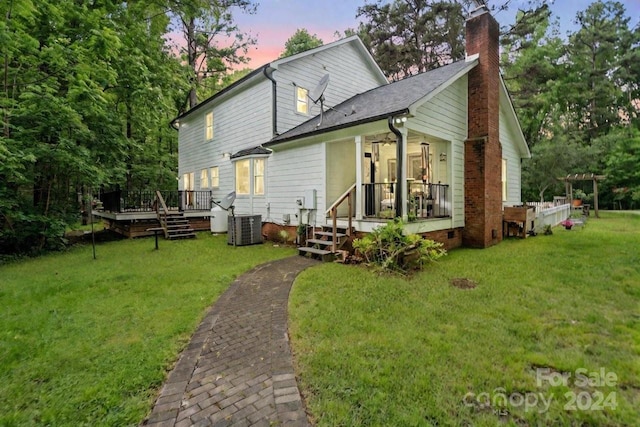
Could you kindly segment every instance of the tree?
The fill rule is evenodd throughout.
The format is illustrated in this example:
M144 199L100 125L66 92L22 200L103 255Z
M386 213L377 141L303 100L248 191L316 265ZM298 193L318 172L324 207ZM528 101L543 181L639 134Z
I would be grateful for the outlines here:
M137 2L104 1L91 3L68 0L40 0L37 7L29 0L13 0L0 3L0 30L3 68L2 89L0 93L3 127L0 146L0 253L28 252L61 246L65 224L77 221L81 211L89 208L87 201L89 189L100 184L131 182L137 176L151 185L164 181L175 186L176 159L172 147L176 138L166 125L176 113L176 95L185 88L180 83L182 65L170 55L163 38L169 22L161 5L143 5Z
M614 195L613 200L619 207L623 206L630 209L640 205L640 167L640 129L629 127L622 129L617 129L610 135L616 139L616 143L606 160L606 172L607 178L605 182L605 188L609 190Z
M570 36L567 48L568 71L565 81L567 105L566 121L577 123L577 131L584 144L590 144L593 139L608 132L611 127L620 123L622 118L621 105L629 112L630 103L629 96L623 92L633 88L637 81L628 81L634 76L619 71L624 60L629 58L629 51L640 42L637 38L637 32L632 32L629 27L629 18L625 16L625 8L621 3L612 1L595 1L584 11L578 12L575 22L579 25L578 31Z
M297 29L295 33L285 42L285 51L279 56L282 58L294 55L323 45L323 42L316 34L310 35L307 29Z
M534 147L539 141L548 138L558 120L559 111L557 99L562 89L558 82L564 71L565 66L562 62L565 52L564 45L558 34L559 30L557 21L551 23L551 12L545 2L533 5L530 9L518 11L515 24L504 32L502 39L502 49L501 62L504 80L509 90L514 106L518 114L524 136L530 147Z
M359 24L358 32L364 43L371 52L383 71L393 80L398 80L407 76L433 69L464 57L465 50L464 37L465 8L461 2L424 0L396 0L391 3L378 2L371 4L367 3L363 6L358 8L357 17L365 20Z
M256 7L251 0L169 0L169 7L170 15L178 21L187 47L179 48L186 59L190 72L190 87L188 99L188 108L192 108L197 105L197 90L204 77L219 76L225 73L233 65L247 62L245 55L251 45L255 44L255 40L250 36L240 31L233 18L233 13L237 11L248 13L255 13Z

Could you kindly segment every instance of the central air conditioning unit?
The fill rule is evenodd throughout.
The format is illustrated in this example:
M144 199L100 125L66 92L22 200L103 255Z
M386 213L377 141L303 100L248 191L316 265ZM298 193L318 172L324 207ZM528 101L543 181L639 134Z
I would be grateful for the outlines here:
M262 228L261 215L237 215L228 217L228 245L240 246L256 244L262 243Z

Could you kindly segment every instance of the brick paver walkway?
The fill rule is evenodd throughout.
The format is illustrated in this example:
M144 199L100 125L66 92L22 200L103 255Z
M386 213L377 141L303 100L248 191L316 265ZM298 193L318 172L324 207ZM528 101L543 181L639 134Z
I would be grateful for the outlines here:
M317 262L297 256L263 264L239 277L212 307L195 333L167 380L145 425L156 427L177 426L307 426L308 422L295 378L287 333L287 306L289 292L296 274Z

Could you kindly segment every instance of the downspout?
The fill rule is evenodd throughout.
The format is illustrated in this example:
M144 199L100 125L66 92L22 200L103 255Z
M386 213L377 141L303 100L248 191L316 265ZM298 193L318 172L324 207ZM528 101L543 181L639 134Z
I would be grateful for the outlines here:
M272 82L272 121L273 137L278 136L277 123L277 85L276 81L272 76L275 69L268 66L263 69L264 76Z
M404 189L401 181L402 177L402 171L404 167L403 138L402 133L394 126L393 121L394 120L393 116L388 116L388 126L391 132L393 132L396 136L396 179L395 202L394 202L396 209L396 216L401 218L403 214L402 199L402 193Z

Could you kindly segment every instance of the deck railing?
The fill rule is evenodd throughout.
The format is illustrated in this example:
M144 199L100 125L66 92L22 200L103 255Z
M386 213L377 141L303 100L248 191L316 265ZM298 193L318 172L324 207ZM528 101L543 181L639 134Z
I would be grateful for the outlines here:
M127 212L156 212L156 191L138 191L116 190L109 192L104 192L100 194L100 199L104 210L110 212L122 213ZM159 190L169 210L190 211L211 210L211 191Z
M410 215L418 219L445 218L451 216L450 205L448 195L449 185L432 183L412 182L408 184L408 202L407 211ZM395 192L398 186L394 183L370 183L363 184L364 204L364 216L370 218L375 218L390 219L395 217Z
M527 205L536 206L536 228L546 226L544 225L556 226L562 221L568 218L571 214L571 205L567 203L562 205L552 206L554 203L546 204L540 204L538 207L538 202L528 202Z

